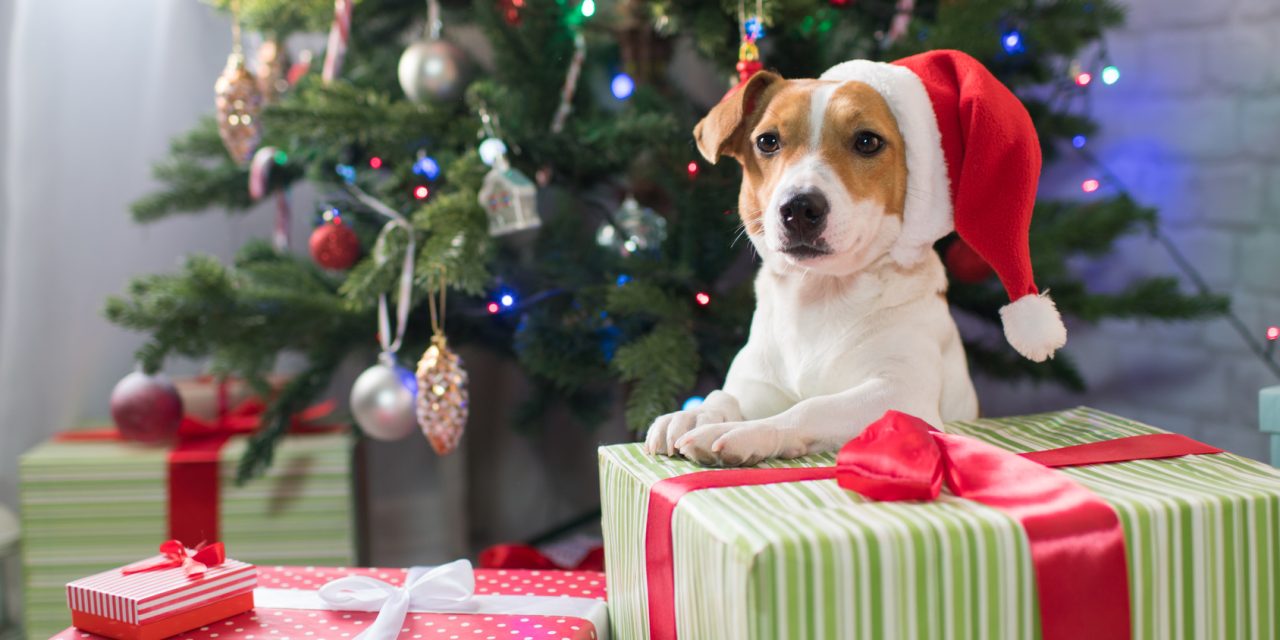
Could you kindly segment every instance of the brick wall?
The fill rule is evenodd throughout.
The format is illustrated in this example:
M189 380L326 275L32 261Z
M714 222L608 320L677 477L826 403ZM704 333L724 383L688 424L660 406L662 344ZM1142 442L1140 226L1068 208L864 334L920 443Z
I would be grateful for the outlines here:
M1123 74L1116 86L1092 88L1092 110L1103 127L1088 144L1116 173L1140 202L1159 208L1163 229L1196 264L1212 287L1231 296L1235 310L1258 337L1269 323L1280 325L1280 0L1130 0L1128 26L1108 35L1109 53ZM1250 352L1225 320L1176 324L1108 322L1094 328L1070 324L1070 352L1077 358L1091 388L1082 396L1051 389L978 381L985 415L998 415L1085 403L1175 430L1254 458L1266 459L1268 445L1257 429L1257 389L1280 383ZM1175 266L1157 244L1145 238L1126 239L1116 257L1080 265L1091 282L1102 288L1117 287L1136 274L1176 274ZM1047 169L1042 191L1080 197L1079 182L1096 174L1082 164L1066 161Z

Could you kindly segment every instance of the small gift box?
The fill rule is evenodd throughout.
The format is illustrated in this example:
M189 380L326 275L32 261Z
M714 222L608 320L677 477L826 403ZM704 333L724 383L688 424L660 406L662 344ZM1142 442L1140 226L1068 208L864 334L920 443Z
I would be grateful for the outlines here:
M344 424L314 424L301 419L322 414L330 408L324 404L302 414L296 429L278 443L272 467L261 477L243 485L236 484L236 470L264 406L253 399L231 405L220 420L205 421L188 414L178 440L163 448L123 441L113 429L68 430L22 455L19 468L21 525L24 535L22 562L25 631L33 638L46 638L71 624L65 602L65 584L74 579L120 566L153 552L155 540L178 539L191 547L203 541L221 540L243 561L261 565L349 565L355 562L358 518L356 503L357 447Z
M120 640L159 640L254 609L254 590L258 583L256 566L226 558L223 545L218 543L195 550L188 549L175 539L160 545L161 554L144 561L77 580L67 584L67 598L74 626L82 631Z
M609 634L604 573L588 571L474 570L466 560L432 568L394 569L378 568L260 567L258 588L255 592L255 609L177 635L178 640L298 640L387 640L484 639L608 640ZM52 640L96 640L98 635L69 628Z

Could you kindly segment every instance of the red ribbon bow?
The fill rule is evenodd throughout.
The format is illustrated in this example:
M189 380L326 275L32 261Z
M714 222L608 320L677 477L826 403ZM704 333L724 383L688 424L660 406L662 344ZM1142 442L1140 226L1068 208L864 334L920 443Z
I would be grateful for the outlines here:
M226 559L224 545L220 542L207 545L200 545L194 549L188 549L179 540L168 540L160 545L159 550L162 557L127 566L122 569L122 574L127 575L156 570L181 567L189 578L201 578L208 569L222 564Z
M651 487L646 534L646 557L651 639L676 639L671 518L680 498L692 491L713 488L836 479L839 485L875 501L935 500L945 484L956 496L996 508L1018 521L1027 536L1035 572L1042 636L1046 640L1129 638L1131 631L1126 551L1123 532L1114 508L1070 477L1051 468L1223 452L1176 433L1149 434L1019 455L965 436L938 432L921 419L891 410L839 450L836 467L753 468L706 471L661 480Z

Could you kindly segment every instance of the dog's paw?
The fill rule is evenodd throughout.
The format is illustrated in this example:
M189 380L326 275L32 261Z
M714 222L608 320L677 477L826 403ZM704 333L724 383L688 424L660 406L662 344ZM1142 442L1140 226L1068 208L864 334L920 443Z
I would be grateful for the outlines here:
M676 441L686 434L700 427L724 423L741 421L742 417L738 409L736 400L718 390L701 405L692 409L679 411L658 417L650 427L646 437L645 450L651 454L677 455L678 451Z
M807 447L795 434L795 430L780 426L766 419L754 421L714 424L696 428L677 440L676 447L683 456L706 465L735 466L752 465L769 458L790 458L802 456L807 452Z

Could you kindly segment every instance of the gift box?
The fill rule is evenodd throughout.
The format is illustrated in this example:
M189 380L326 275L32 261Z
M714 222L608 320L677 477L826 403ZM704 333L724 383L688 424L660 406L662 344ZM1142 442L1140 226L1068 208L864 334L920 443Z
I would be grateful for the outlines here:
M1259 421L1261 430L1270 436L1270 463L1275 466L1280 466L1280 386L1262 388L1259 393Z
M390 632L405 640L446 638L503 639L608 640L605 578L604 573L584 571L494 570L478 569L473 572L474 596L452 606L457 610L431 613L408 609ZM409 569L297 567L259 567L259 588L255 593L256 609L175 636L180 640L234 640L302 638L309 640L349 640L374 626L384 603L378 601L367 611L325 608L316 604L319 589L338 580L361 579L360 587L384 582L389 590L404 588ZM98 640L98 635L71 628L54 636L55 640ZM292 600L295 608L269 607L273 600ZM490 613L488 607L504 607L517 613ZM579 616L559 612L580 612ZM539 610L557 612L538 614Z
M143 561L69 582L66 587L67 602L75 627L82 632L89 632L120 640L158 640L191 630L254 609L253 593L257 583L257 571L253 565L227 558L220 542L192 551L174 539L161 545L161 554Z
M354 441L344 428L325 428L289 435L278 443L273 464L264 476L237 487L235 480L237 463L247 446L247 434L185 440L168 447L149 447L121 441L99 430L66 432L24 454L20 462L20 518L25 537L22 553L25 576L25 626L29 638L47 638L70 623L63 587L72 579L117 567L154 553L155 541L177 538L191 546L218 539L229 545L240 560L256 564L350 565L356 561L356 513L353 486Z
M603 518L612 628L616 639L661 638L1059 638L1064 624L1108 624L1110 632L1082 633L1073 637L1196 638L1277 638L1280 628L1280 471L1095 409L1079 408L1056 413L948 424L946 436L923 430L905 441L889 438L840 452L787 461L773 460L751 469L708 469L681 459L647 455L637 443L600 449ZM948 448L932 471L907 473L915 457L944 439ZM931 501L876 501L844 487L875 495L936 493L943 481L952 488ZM1015 483L1004 497L990 483L1007 464L1035 480ZM1049 469L1013 453L1049 450L1034 460L1056 465L1085 452L1096 464ZM1131 450L1170 445L1160 456Z
M18 577L20 573L19 550L19 531L17 518L2 505L0 505L0 640L10 640L20 637L17 622Z

